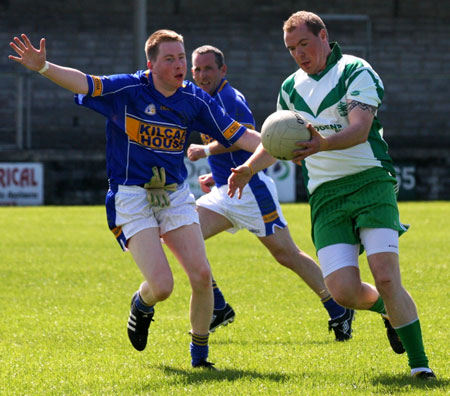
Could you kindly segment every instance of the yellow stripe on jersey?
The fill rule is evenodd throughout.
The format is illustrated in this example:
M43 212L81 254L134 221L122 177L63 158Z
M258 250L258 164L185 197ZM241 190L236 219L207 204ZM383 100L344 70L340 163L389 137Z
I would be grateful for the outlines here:
M126 132L130 139L135 142L152 149L167 151L181 151L184 149L184 145L186 138L186 130L172 126L166 126L158 124L147 123L136 119L127 115L126 118Z
M215 141L215 139L208 135L202 133L200 134L201 138L201 139L204 145L208 144L214 141ZM254 126L251 124L246 124L242 123L241 125L247 128L247 129L251 129L254 130Z
M219 93L224 87L227 83L227 80L224 80L219 88L218 87L217 93Z
M120 226L116 227L115 227L111 229L112 232L116 238L122 233L122 227Z
M277 219L279 216L276 210L272 212L263 216L263 219L264 223L269 223Z
M90 77L92 78L93 82L93 91L91 96L94 97L99 96L102 94L103 90L103 85L100 77L92 75Z
M236 121L235 121L223 132L223 136L228 140L230 140L235 134L239 129L241 126L241 124Z

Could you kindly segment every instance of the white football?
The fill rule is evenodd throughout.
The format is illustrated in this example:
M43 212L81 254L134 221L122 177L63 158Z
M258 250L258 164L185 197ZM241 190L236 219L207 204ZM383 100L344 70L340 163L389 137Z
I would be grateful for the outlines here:
M286 160L291 160L294 156L292 151L301 148L294 143L301 141L308 141L311 137L310 131L306 127L308 122L297 112L289 110L282 110L272 113L264 122L261 129L261 139L263 146L267 152L277 159Z

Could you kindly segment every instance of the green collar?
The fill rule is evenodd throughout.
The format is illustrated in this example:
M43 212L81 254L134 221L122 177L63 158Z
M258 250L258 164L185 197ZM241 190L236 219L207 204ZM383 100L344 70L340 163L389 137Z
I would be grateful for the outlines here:
M325 69L320 72L316 74L309 74L308 76L313 79L317 81L321 79L338 61L342 56L342 52L340 47L338 43L336 42L331 42L330 44L331 52L327 58L326 66Z

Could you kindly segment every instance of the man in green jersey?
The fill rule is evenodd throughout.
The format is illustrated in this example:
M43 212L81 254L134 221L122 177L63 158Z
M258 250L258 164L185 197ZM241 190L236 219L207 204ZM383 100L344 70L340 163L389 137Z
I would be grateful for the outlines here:
M414 301L402 285L399 266L398 237L407 229L400 223L395 191L396 186L395 171L382 136L383 130L376 116L384 91L381 79L365 60L349 55L343 55L337 43L329 43L327 29L320 17L310 12L300 11L291 15L283 26L285 46L300 68L283 82L278 99L277 110L295 110L307 119L312 137L310 141L299 144L304 147L294 151L296 156L293 161L301 166L311 208L312 235L327 287L338 303L352 309L370 310L382 314L391 346L396 353L407 353L412 376L425 379L435 379L424 350L419 319ZM229 196L239 190L239 195L252 174L270 165L274 159L260 146L247 162L234 170L229 179ZM375 287L361 280L357 256L365 249L369 265L375 281Z

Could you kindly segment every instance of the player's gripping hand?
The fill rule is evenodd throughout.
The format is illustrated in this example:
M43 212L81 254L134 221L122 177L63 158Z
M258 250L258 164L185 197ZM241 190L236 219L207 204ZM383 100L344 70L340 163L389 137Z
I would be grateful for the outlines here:
M300 166L302 166L302 160L309 156L318 152L327 150L328 146L328 141L313 127L311 123L308 123L307 127L311 134L311 138L309 141L297 142L296 145L300 147L292 152L296 155L292 160L295 163Z
M166 185L166 175L164 167L159 168L155 166L152 169L153 175L149 182L143 185L147 192L147 196L149 201L152 206L166 207L170 206L170 199L167 191L176 191L177 187L176 183Z
M191 144L188 148L187 152L187 156L189 160L193 161L197 161L201 158L203 158L207 157L205 150L205 145Z
M211 172L207 174L201 175L198 177L198 181L201 189L204 193L208 193L211 191L211 187L214 186L215 183Z
M244 164L236 168L231 168L231 174L228 179L228 190L227 194L231 199L235 194L236 190L238 190L238 198L240 199L242 195L243 189L248 182L249 182L253 175L252 169L248 165Z
M18 56L9 55L8 58L21 64L27 68L33 71L37 71L41 70L44 66L46 61L46 55L45 40L43 37L40 41L40 48L38 49L33 46L30 41L28 37L23 33L20 38L14 36L13 42L10 42L10 47L16 52Z

